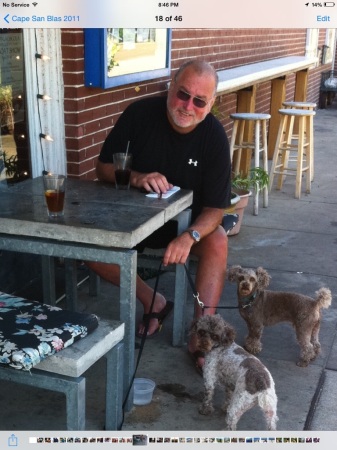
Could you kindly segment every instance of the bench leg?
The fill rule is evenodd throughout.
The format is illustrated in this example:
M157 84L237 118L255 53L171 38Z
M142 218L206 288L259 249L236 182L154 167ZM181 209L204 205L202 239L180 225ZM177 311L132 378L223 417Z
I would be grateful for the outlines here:
M65 393L66 397L67 423L67 430L73 431L80 430L85 430L85 423L86 409L85 398L86 380L82 377L77 377L75 383L68 383Z
M106 430L119 430L122 424L123 418L123 413L122 409L123 401L123 343L119 343L110 350L106 355L107 364L106 379L106 422L105 426ZM129 395L133 395L132 390Z
M36 369L32 369L31 372L5 368L0 368L0 380L4 380L22 384L65 394L66 398L67 426L67 430L73 431L78 430L85 430L85 378L81 377L73 378L52 373Z

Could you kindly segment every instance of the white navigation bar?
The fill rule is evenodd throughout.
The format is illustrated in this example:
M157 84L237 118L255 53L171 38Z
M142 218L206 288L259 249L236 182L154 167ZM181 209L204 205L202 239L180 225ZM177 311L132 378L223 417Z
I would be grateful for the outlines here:
M71 0L37 0L32 2L25 0L14 2L0 0L0 26L4 28L58 28L62 27L77 28L138 27L151 28L283 28L337 28L337 8L335 2L306 2L302 0L283 0L278 2L269 0L162 0Z

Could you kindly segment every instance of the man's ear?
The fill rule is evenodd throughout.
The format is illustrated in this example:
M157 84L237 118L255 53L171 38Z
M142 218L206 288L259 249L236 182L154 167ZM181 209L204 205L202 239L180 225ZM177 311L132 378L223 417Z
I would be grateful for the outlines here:
M209 108L209 112L211 112L211 111L216 99L215 95L213 98L213 100L212 98L208 104Z

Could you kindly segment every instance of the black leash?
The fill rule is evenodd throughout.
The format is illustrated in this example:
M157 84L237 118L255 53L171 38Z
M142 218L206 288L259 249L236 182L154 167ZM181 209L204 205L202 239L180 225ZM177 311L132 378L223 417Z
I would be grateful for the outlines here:
M125 407L130 394L143 351L147 335L150 320L146 320L144 331L142 335L141 342L139 350L135 368L131 381L122 406L122 421L118 430L121 430L124 422L125 411ZM194 297L201 308L203 313L205 309L213 307L207 306L200 300L199 294L192 279L191 275L185 263L184 265L186 274ZM159 282L159 278L163 271L161 270L162 266L162 261L159 266L156 278L151 305L148 315L150 316L152 312L155 299L158 287ZM238 309L238 306L217 306L216 310L217 309Z
M122 420L120 426L117 430L121 430L124 422L125 414L125 407L131 391L136 374L140 361L144 347L147 335L150 319L145 322L145 327L142 336L135 368L131 381L122 406ZM164 272L161 271L162 261L159 266L153 293L152 301L150 307L148 315L150 316L152 313L154 303L158 287L159 279L160 275Z

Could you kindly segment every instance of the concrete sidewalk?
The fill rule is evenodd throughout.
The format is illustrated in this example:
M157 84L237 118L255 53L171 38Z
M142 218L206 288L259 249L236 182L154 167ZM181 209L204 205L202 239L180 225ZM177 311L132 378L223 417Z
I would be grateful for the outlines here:
M314 120L315 136L315 177L310 195L303 194L300 200L294 199L295 183L294 177L287 177L282 191L272 190L268 208L260 208L258 217L252 214L253 204L252 200L245 212L243 225L239 234L229 238L229 265L238 264L249 267L264 266L272 276L270 289L300 292L312 296L321 287L325 286L331 289L333 296L332 306L323 312L320 336L322 351L319 357L305 369L296 366L299 353L294 331L289 324L280 324L265 330L263 338L263 350L259 356L274 377L278 399L278 430L296 431L307 430L337 430L336 406L337 390L337 342L336 338L337 312L336 296L337 290L336 259L337 251L337 199L333 194L337 185L337 102L331 106L318 112ZM221 394L216 397L216 410L212 416L203 416L198 413L198 406L202 398L203 384L188 355L186 346L179 348L171 347L172 331L172 316L165 321L162 332L146 342L137 377L149 377L157 383L152 403L147 406L135 407L125 415L124 431L150 430L193 431L221 430L225 429L224 416L219 407L222 399ZM7 407L0 410L0 430L65 430L65 402L62 395L3 382L0 392L0 402ZM87 372L87 430L102 430L104 426L104 383L99 382L105 363L100 362ZM81 310L93 312L103 318L116 318L118 305L110 299L118 297L117 289L102 282L100 299L94 299L88 296L88 287L86 282L79 287ZM262 430L266 428L260 410L255 408L244 415L238 425L238 430ZM246 327L237 310L218 310L227 321L233 324L237 331L237 342L242 345L246 332ZM161 277L159 288L168 299L173 299L174 273L168 272ZM221 305L236 305L236 285L227 282L222 296ZM188 320L192 319L193 297L189 289L188 300ZM143 312L138 307L137 316L139 321Z

